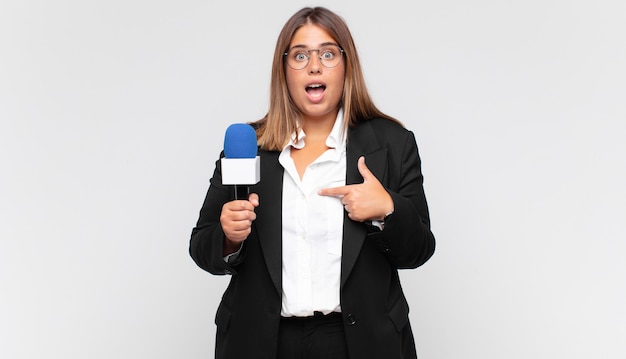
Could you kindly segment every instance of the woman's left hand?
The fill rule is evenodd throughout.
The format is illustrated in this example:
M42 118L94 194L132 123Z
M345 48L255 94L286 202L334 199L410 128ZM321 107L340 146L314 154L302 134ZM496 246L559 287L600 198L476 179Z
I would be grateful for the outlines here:
M324 196L334 196L340 198L341 202L348 213L349 218L355 221L363 222L370 220L382 220L389 213L393 212L394 206L391 196L368 168L365 163L365 159L362 155L357 162L358 169L364 180L363 183L336 187L319 189L318 194Z

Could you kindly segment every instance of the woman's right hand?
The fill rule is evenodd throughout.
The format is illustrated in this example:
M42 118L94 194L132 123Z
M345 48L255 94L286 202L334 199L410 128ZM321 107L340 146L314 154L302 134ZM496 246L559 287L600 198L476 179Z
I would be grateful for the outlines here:
M256 220L256 214L254 210L259 204L259 196L255 193L251 193L247 200L235 200L228 202L223 205L220 217L220 221L225 237L225 247L224 253L228 252L232 253L238 250L242 243L248 236L251 232L252 221ZM235 249L231 251L227 247Z

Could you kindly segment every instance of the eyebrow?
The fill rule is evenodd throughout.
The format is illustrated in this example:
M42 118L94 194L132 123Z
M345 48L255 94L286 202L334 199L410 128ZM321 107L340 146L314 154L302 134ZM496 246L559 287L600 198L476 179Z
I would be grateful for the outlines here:
M324 42L326 43L321 43L319 46L319 48L321 48L325 46L332 45L339 46L337 43L333 42ZM288 49L299 48L307 48L309 47L303 44L299 44L291 47Z

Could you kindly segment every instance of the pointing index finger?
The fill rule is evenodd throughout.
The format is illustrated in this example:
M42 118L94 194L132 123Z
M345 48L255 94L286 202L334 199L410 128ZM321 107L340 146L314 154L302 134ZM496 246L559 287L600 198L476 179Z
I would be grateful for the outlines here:
M318 191L318 194L322 196L331 196L342 197L347 194L348 194L349 190L349 186L338 186L340 187L335 187L323 188Z

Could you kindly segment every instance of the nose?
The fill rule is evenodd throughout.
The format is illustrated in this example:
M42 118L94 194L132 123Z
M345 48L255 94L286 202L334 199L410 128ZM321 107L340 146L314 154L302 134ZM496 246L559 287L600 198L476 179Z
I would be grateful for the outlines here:
M315 51L317 52L315 56L311 53L309 59L308 67L309 73L321 73L321 70L322 66L321 61L319 57L319 50L311 50L311 52Z

